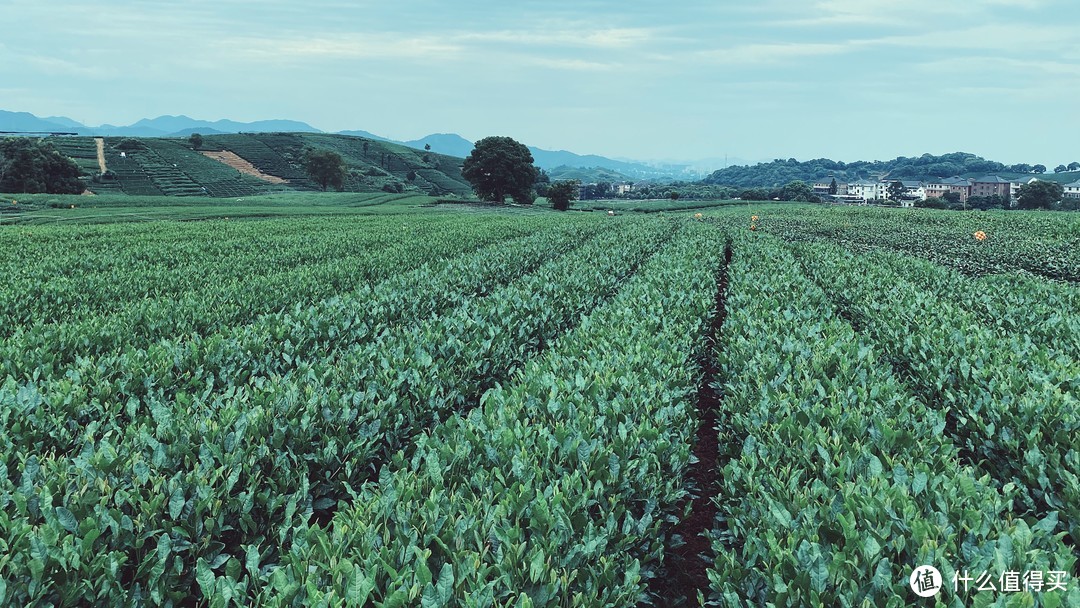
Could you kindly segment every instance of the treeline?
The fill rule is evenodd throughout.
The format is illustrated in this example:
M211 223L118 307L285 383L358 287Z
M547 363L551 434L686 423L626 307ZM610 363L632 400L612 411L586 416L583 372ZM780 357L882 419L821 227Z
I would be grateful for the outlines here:
M858 161L849 163L823 158L800 162L793 158L776 160L751 166L734 166L716 171L702 181L706 184L719 184L738 187L776 188L794 181L812 182L833 177L839 181L849 183L860 180L877 180L881 178L922 180L955 176L996 174L1003 172L1041 174L1047 171L1046 166L1024 164L1008 165L988 160L970 153L958 152L937 156L928 153L918 157L901 157L888 161ZM1073 162L1069 165L1059 165L1054 171L1074 170L1080 169L1080 163Z

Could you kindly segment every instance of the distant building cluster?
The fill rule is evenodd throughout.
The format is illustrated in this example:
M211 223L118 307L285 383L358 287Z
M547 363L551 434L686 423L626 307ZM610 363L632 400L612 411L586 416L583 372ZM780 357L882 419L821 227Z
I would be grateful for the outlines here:
M840 202L865 203L890 199L889 191L893 184L898 182L904 187L899 199L900 206L911 207L918 201L924 201L931 198L941 198L951 191L959 196L960 202L966 202L973 197L999 196L1007 200L1015 200L1020 187L1038 180L1034 177L1018 181L1013 181L993 175L974 179L956 177L935 179L930 181L883 179L876 181L864 180L851 183L842 183L830 178L813 182L814 192L825 200L832 200ZM1080 199L1080 180L1064 186L1064 199Z

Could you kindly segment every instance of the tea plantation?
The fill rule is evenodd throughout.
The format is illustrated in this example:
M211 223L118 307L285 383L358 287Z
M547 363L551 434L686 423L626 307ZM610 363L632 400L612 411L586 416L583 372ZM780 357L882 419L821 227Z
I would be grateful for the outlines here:
M90 137L59 137L50 139L50 143L81 166L89 190L96 194L120 193L143 196L204 196L224 198L246 197L276 192L298 192L318 190L305 171L303 161L306 150L331 150L341 155L348 169L344 190L348 192L394 192L440 196L451 195L470 196L473 190L460 172L460 159L380 141L341 135L295 133L207 134L198 150L186 139L103 137L104 155L108 172L103 175L99 167L95 139ZM230 151L265 175L281 179L269 181L209 157L202 152Z
M656 204L616 212L562 213L439 205L417 193L463 184L439 159L332 135L208 135L203 147L231 151L298 190L313 188L293 162L305 144L331 149L394 180L415 169L418 185L413 193L257 196L278 188L164 139L124 156L106 153L120 189L195 198L25 197L0 222L0 606L440 606L499 607L774 606L1080 606L1080 220L1060 213L973 213L720 203L689 210ZM926 565L941 572L933 600L915 595ZM354 175L348 188L362 191L375 175ZM87 163L95 150L72 138Z

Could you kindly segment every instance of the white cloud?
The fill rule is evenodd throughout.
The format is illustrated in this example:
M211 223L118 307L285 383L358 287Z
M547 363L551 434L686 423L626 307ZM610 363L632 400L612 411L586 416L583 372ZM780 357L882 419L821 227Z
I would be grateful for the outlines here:
M611 71L619 70L624 68L623 64L591 61L576 59L563 59L536 57L531 57L526 59L527 63L541 67L559 70L574 71L590 71L594 72Z
M615 28L597 29L591 25L571 26L564 26L526 30L505 30L489 32L472 32L456 35L451 38L464 42L491 42L518 45L586 47L606 49L624 49L638 46L653 39L653 32L645 28Z
M714 64L734 65L782 63L808 57L842 54L850 51L856 43L756 43L698 52L696 57Z
M343 59L388 58L426 60L439 60L458 54L464 49L459 45L450 43L439 37L421 37L392 34L356 34L333 36L300 36L284 38L269 38L235 37L222 40L215 44L223 51L241 57L259 60L276 61L287 61L293 59Z

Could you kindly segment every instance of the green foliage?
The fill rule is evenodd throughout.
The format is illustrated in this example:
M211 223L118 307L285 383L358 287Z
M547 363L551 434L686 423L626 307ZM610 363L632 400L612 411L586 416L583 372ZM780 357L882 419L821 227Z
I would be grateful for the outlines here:
M918 200L914 202L915 206L920 208L937 209L946 209L951 208L950 201L942 197L930 197L924 200ZM949 192L948 194L956 194L957 200L959 202L959 196L957 193Z
M924 294L898 274L913 265L909 257L880 252L872 262L824 244L791 248L771 238L737 239L727 303L729 330L714 353L722 369L721 436L728 438L718 498L724 533L714 537L713 595L716 600L740 598L750 605L905 605L910 599L906 581L913 568L924 563L940 568L948 585L954 571L1073 570L1077 559L1062 537L1071 524L1060 522L1056 508L1074 509L1075 476L1065 475L1062 497L1047 509L1025 501L1031 492L1040 497L1048 485L1011 476L1026 459L1032 471L1057 477L1060 463L1044 457L1069 458L1069 436L1078 419L1058 396L1049 416L1067 426L1056 430L1006 395L971 394L974 386L1021 396L1026 389L1045 397L1052 392L1021 380L1030 370L1015 369L1024 356L1005 354L1018 345L960 308ZM971 301L972 285L957 274L937 273L929 282L954 281L949 292ZM1004 444L1019 444L1022 455L985 461L983 456ZM1077 589L1042 599L1067 605L1078 598ZM1016 429L1023 438L989 439L998 428ZM961 591L957 600L970 604L976 593ZM1046 447L1035 461L1031 451L1041 440ZM1002 353L1002 360L980 354L982 348ZM923 263L918 271L933 274L935 266ZM1025 314L1045 319L1044 310ZM964 327L981 333L972 340Z
M201 148L203 144L203 136L198 133L192 133L189 138L189 143L193 150L197 150Z
M598 281L609 286L577 327L569 326L547 352L529 360L511 380L487 392L473 411L434 428L409 458L397 458L377 483L366 487L351 508L339 511L326 529L305 529L305 543L283 559L282 577L263 593L274 598L298 583L296 601L312 605L345 595L351 580L320 565L347 562L362 573L375 605L393 603L401 589L423 590L424 598L438 594L435 572L455 574L443 598L453 605L552 606L629 606L638 602L643 582L641 560L655 561L663 551L658 535L664 514L685 494L678 479L690 463L689 441L694 430L695 343L702 338L715 297L717 267L723 255L723 233L696 223L686 226L656 256L650 253L664 238L656 225L639 224L618 241L576 252L563 280L592 292ZM626 261L642 269L625 277Z
M1065 191L1062 185L1056 182L1037 180L1020 187L1017 197L1018 207L1022 209L1048 209L1061 200Z
M906 189L901 181L891 181L887 189L887 196L890 201L899 202L903 197L906 191Z
M501 203L509 196L519 203L531 202L532 188L538 176L538 170L533 164L533 158L528 147L508 137L491 136L477 141L473 150L464 162L462 174L472 185L475 192L481 199Z
M998 195L990 195L988 196L973 196L968 198L967 204L972 209L984 210L997 209L1008 209L1010 204L1009 198Z
M755 187L776 188L789 182L798 180L810 183L833 176L839 181L852 182L862 179L876 179L883 175L898 179L923 179L970 174L985 175L1003 171L1007 168L1000 163L987 160L973 154L958 152L938 156L927 154L918 157L901 157L888 161L859 161L847 163L825 159L817 159L801 162L794 159L780 159L752 166L735 166L715 171L704 183L728 185L742 188Z
M80 180L81 169L73 160L60 154L50 143L23 138L2 138L0 142L0 192L19 193L79 194L85 189L85 183Z
M551 203L554 209L562 211L569 209L571 202L577 199L579 188L578 182L574 181L557 181L550 184L546 192L546 196Z
M330 186L342 191L346 170L346 166L340 155L335 152L327 150L313 150L306 153L304 164L309 176L325 191Z
M143 142L136 138L124 138L117 143L114 147L119 150L128 151L146 150L146 146Z
M715 206L698 223L690 212L657 216L533 213L516 208L339 218L0 227L0 544L0 603L6 605L637 606L662 563L672 563L671 523L684 517L695 433L718 432L720 450L714 495L721 519L711 526L709 601L722 605L905 605L911 567L934 563L950 581L953 571L1075 570L1080 498L1077 391L1080 334L1076 216L1062 213L955 213L740 203ZM716 429L700 429L697 395L703 381L723 393ZM1080 589L1016 596L1027 605L1078 605ZM359 206L400 196L309 195ZM991 604L1001 596L968 593L947 601ZM712 357L721 373L702 379L701 358ZM704 339L718 313L726 317L715 342ZM42 195L19 197L19 206L66 199ZM690 202L649 201L668 211ZM142 202L149 214L161 198Z

